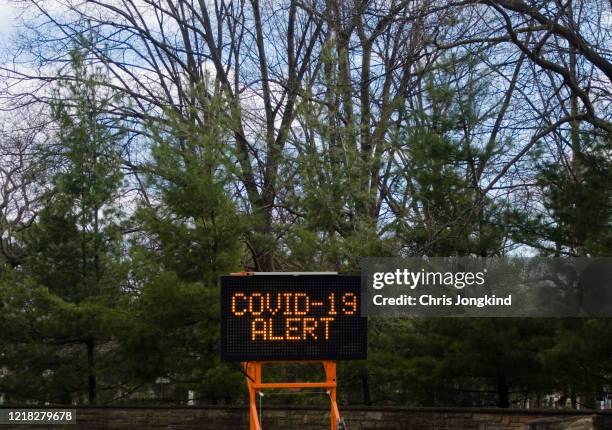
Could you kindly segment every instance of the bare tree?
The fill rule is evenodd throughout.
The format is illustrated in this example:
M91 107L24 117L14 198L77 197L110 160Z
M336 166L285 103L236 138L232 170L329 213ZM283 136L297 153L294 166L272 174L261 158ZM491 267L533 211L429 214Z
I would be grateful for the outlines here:
M2 121L0 131L0 256L9 264L14 267L20 265L23 257L20 246L18 236L34 222L39 208L40 199L45 186L44 181L46 170L44 160L41 160L39 148L46 139L45 133L46 123L44 114L40 111L22 109L16 117Z
M220 93L230 102L226 114L233 126L223 167L235 174L235 197L242 210L252 216L252 228L245 239L252 256L250 264L257 270L272 270L276 251L289 225L310 215L299 205L305 183L314 188L336 184L325 207L332 207L344 217L332 227L334 234L350 235L359 219L383 231L391 221L418 216L418 204L413 201L409 178L415 174L405 148L411 143L397 141L404 131L415 125L413 112L431 109L424 94L423 78L448 64L448 58L477 60L483 76L492 83L477 128L464 123L455 131L469 154L465 169L479 195L473 206L451 222L458 225L472 216L487 198L512 199L528 189L534 178L526 155L541 141L558 148L555 142L588 125L596 133L610 133L610 32L604 0L558 1L411 0L342 2L333 0L233 1L93 0L85 3L71 0L19 0L28 7L23 18L27 28L16 51L14 65L1 67L10 82L6 96L21 104L47 100L58 70L67 60L67 50L74 45L89 50L90 60L108 69L111 77L108 87L122 96L108 110L124 118L141 138L127 149L126 166L136 174L150 173L146 166L151 128L169 126L168 117L178 117L199 127L207 127L206 99ZM304 166L304 153L321 156L318 162ZM459 89L467 80L459 72L453 85ZM341 183L342 173L351 172L350 181ZM449 226L443 222L437 229L441 232ZM314 128L325 122L325 132Z
M113 80L111 87L130 102L113 106L113 113L133 120L134 131L146 136L151 122L163 122L167 114L176 115L205 128L206 116L198 100L209 95L208 91L222 92L232 103L233 139L228 144L228 154L235 162L234 170L245 197L243 207L257 219L248 240L255 267L260 270L271 270L273 249L272 222L277 190L277 176L288 128L293 121L296 98L303 89L305 72L315 64L315 51L320 42L322 23L296 1L261 3L256 0L249 2L157 1L95 1L87 3L68 1L59 3L53 2L30 2L30 42L35 49L28 49L28 57L38 59L43 66L30 74L18 69L4 69L15 81L44 83L54 80L48 65L61 64L67 59L58 47L80 46L88 49L95 60L109 69ZM23 103L46 97L44 86L34 93L28 84L26 91L14 91L10 97ZM129 160L131 167L137 169L142 160ZM266 42L275 35L275 44ZM94 40L85 34L95 34Z

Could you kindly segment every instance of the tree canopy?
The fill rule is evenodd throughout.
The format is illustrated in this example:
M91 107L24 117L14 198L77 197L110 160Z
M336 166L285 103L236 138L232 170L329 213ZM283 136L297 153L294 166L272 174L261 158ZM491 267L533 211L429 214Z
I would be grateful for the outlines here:
M219 275L238 270L357 272L361 256L534 256L585 257L612 256L612 92L612 34L609 5L605 0L456 0L307 0L251 1L17 0L21 11L12 40L0 54L0 250L0 376L0 393L6 402L99 403L154 401L186 402L191 390L198 402L244 402L243 374L219 357ZM610 388L611 329L609 320L372 320L369 360L340 365L342 403L421 405L521 405L555 392L572 403L593 406Z

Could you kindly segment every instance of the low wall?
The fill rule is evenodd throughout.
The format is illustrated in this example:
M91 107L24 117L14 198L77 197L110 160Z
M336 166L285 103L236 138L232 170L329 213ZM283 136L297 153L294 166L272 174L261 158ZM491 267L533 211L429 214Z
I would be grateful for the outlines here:
M612 430L612 412L584 411L463 408L390 408L341 407L341 412L347 422L349 430L494 430L510 429L541 430ZM170 429L175 430L235 430L248 429L248 415L246 407L231 406L181 407L80 407L68 406L67 408L76 409L77 425L0 425L0 430L50 429L55 430L120 430L127 429L150 430ZM265 430L316 430L329 429L329 412L324 408L285 406L264 407L262 423ZM0 407L4 409L16 409L16 407Z

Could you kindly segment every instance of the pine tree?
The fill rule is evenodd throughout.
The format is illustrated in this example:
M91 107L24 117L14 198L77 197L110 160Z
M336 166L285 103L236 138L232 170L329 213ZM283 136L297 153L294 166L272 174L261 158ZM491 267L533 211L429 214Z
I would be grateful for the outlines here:
M54 142L44 156L53 160L57 168L36 224L26 232L24 240L27 251L27 258L13 285L11 305L25 311L22 321L24 343L16 343L9 354L11 377L16 379L28 375L41 381L30 385L30 390L22 392L16 387L15 397L70 403L73 397L85 393L90 405L97 402L101 388L100 380L108 376L102 385L109 388L114 377L106 366L112 368L110 351L115 341L113 336L122 318L123 285L127 274L120 226L122 214L120 208L122 180L120 151L123 134L120 124L106 115L114 97L102 90L101 82L106 78L100 69L89 67L85 51L74 50L71 54L71 78L61 76L52 110L58 129Z
M141 202L134 219L140 229L131 246L132 277L139 287L139 298L132 307L136 320L124 343L125 355L138 382L149 383L161 376L171 380L174 393L173 399L186 398L186 390L195 390L198 399L204 398L210 402L229 401L243 391L241 374L220 360L219 276L240 270L245 228L243 217L239 216L228 187L231 171L224 143L229 130L224 111L228 106L220 96L207 96L207 88L193 88L194 96L201 99L201 109L180 116L175 112L167 112L166 128L152 127L155 134L152 162L147 166L149 199Z

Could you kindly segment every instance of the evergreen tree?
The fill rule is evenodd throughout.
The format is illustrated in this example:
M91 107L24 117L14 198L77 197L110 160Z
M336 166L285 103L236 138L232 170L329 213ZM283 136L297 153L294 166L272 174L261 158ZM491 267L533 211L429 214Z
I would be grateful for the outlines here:
M156 134L152 161L148 167L149 189L153 190L148 202L142 202L134 217L142 232L135 237L131 251L133 279L139 287L139 297L131 309L135 316L135 322L124 343L124 352L138 383L150 383L159 377L169 378L174 387L173 400L185 399L187 390L194 390L199 398L210 402L233 401L241 390L243 381L240 373L220 360L219 276L240 270L245 227L229 194L228 181L231 167L227 163L228 155L224 144L229 128L223 110L228 107L221 97L206 97L206 88L193 88L194 96L202 100L201 110L179 116L174 112L168 114L167 129L154 128Z
M514 223L512 232L515 241L529 245L541 251L545 255L585 257L586 256L612 256L612 184L612 165L609 155L612 145L612 137L599 135L583 129L574 140L570 153L561 155L561 160L543 158L541 151L537 152L535 163L538 170L538 184L544 197L543 207L532 207L529 212L516 213L512 219Z
M10 395L16 398L68 403L86 393L87 403L96 404L101 391L111 389L118 376L111 371L117 366L113 361L114 335L121 324L122 287L127 275L120 227L122 212L118 209L122 183L120 145L123 135L120 125L106 116L114 97L102 90L100 84L106 78L100 69L88 66L86 52L74 50L71 55L73 78L61 79L53 109L53 116L58 126L55 142L45 156L55 159L57 170L36 223L24 236L27 257L21 269L14 274L7 296L15 317L23 309L23 314L10 324L23 328L21 342L13 343L3 357L10 371L7 383L14 389ZM32 384L16 384L22 378L39 378ZM112 398L115 393L109 392L105 398Z

